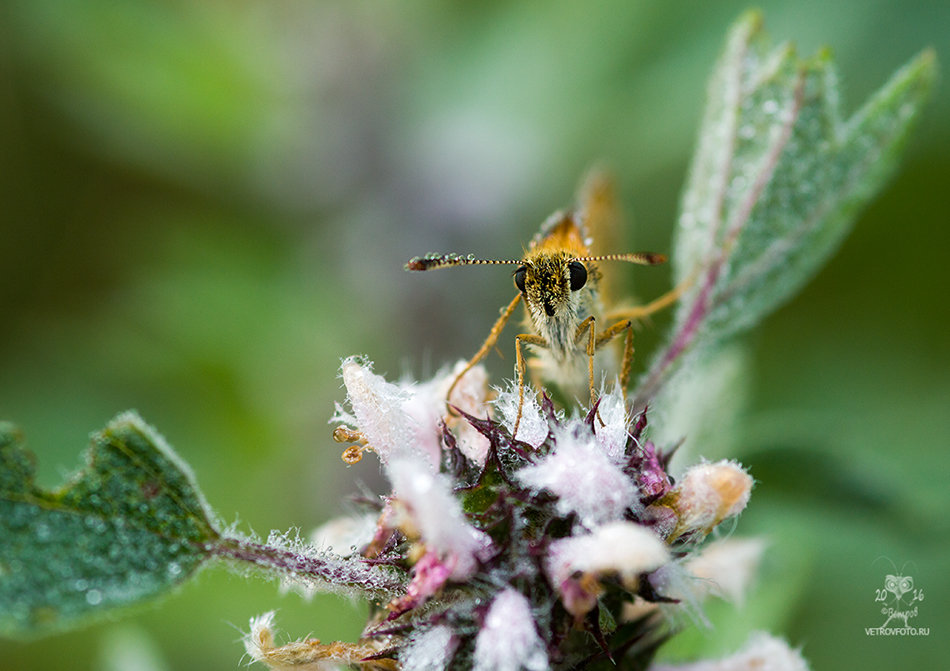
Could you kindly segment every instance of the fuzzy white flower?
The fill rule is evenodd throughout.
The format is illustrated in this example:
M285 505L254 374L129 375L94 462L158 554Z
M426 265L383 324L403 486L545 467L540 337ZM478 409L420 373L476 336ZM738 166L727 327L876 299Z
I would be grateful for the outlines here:
M620 521L606 524L597 528L591 533L560 539L551 544L546 571L556 586L576 572L595 575L618 574L623 580L631 580L640 574L652 571L667 563L670 559L669 551L665 543L646 527L632 522Z
M421 425L419 414L406 411L413 406L415 393L411 386L398 385L387 382L383 377L372 372L372 365L355 357L349 357L341 364L341 376L346 387L352 416L338 409L333 421L352 419L366 440L384 464L399 454L414 452L424 455L431 471L437 469L440 459L440 446L429 426Z
M541 446L547 438L549 433L549 427L546 419L536 399L536 395L530 390L526 390L523 403L521 420L515 438L537 448ZM519 403L517 385L513 385L506 390L499 392L494 404L501 414L501 423L509 432L513 431Z
M454 636L452 629L447 625L438 625L426 630L421 634L413 636L406 648L401 651L399 657L401 671L443 671L447 669L458 643Z
M670 665L665 664L651 666L651 671L808 671L809 667L798 650L792 648L783 640L763 632L754 632L740 651L728 657L719 660Z
M441 460L442 445L439 424L445 418L456 434L459 449L468 459L483 466L490 442L466 421L447 415L446 396L450 387L467 363L460 360L452 370L444 370L427 382L418 384L408 379L394 385L372 371L372 364L357 357L349 357L342 362L341 374L348 393L348 400L352 413L338 406L332 421L356 426L384 464L398 455L411 453L424 455L431 471L437 470ZM482 366L475 366L461 378L448 402L474 416L486 418L487 374Z
M476 639L473 667L475 671L543 671L549 668L548 660L544 644L538 633L527 599L515 590L509 587L497 595L491 605Z
M614 463L619 463L623 458L628 438L628 421L625 400L618 380L608 393L602 392L599 398L598 413L600 420L594 422L597 441L602 449Z
M586 426L578 422L571 428L558 432L555 437L556 446L554 452L533 465L522 468L514 474L516 479L529 488L536 490L547 490L558 497L557 509L560 514L576 513L581 523L590 529L604 523L622 518L626 510L640 506L636 487L630 479L608 456Z
M701 581L702 589L738 605L742 605L747 590L757 572L760 561L766 547L766 542L758 538L731 538L712 542L702 548L701 552L691 557L686 563L686 570Z
M403 457L392 461L387 466L387 473L392 484L394 495L407 509L413 524L427 547L451 563L451 577L456 580L465 580L476 571L478 558L485 556L491 542L487 535L471 526L465 517L459 501L453 494L451 482L446 475L430 472L418 458Z

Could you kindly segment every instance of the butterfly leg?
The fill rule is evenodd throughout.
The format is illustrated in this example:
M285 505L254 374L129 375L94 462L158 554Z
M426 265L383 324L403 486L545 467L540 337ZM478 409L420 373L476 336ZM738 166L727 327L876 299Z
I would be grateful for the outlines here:
M633 325L631 320L627 319L616 322L599 334L595 342L595 348L599 349L619 335L625 332L624 347L621 365L620 382L621 389L624 399L626 399L626 390L630 375L632 366L634 350L633 341Z
M596 351L596 341L595 320L593 316L589 316L578 326L575 335L575 343L579 344L582 339L586 337L587 341L585 348L585 352L588 359L588 378L590 394L590 402L592 407L596 399L596 395L594 387L594 355Z
M695 280L696 273L695 272L671 290L650 302L645 305L611 311L606 315L610 319L627 319L633 321L638 321L655 313L673 304L682 296L684 292L690 288Z
M519 292L504 310L493 326L488 336L478 351L466 365L462 371L456 376L446 394L446 403L448 403L455 388L463 376L467 373L480 361L488 354L495 345L504 327L522 298Z
M519 396L517 413L516 418L512 432L512 437L516 438L522 415L524 398L524 380L526 368L526 360L522 350L522 344L527 344L539 347L547 347L549 343L543 338L534 334L520 334L515 337L516 361L516 365L518 381Z

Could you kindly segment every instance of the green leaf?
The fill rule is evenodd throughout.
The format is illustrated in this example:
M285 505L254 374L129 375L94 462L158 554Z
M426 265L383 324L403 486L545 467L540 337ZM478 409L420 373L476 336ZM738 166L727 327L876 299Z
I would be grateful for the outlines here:
M666 349L657 357L638 394L639 405L647 403L681 362L683 353L719 342L755 324L793 294L820 268L850 229L856 215L895 168L897 158L935 79L936 61L933 51L925 51L900 70L850 121L841 120L837 78L827 50L802 62L790 44L771 49L762 29L761 15L752 11L737 22L710 81L707 106L689 179L684 192L674 248L674 273L678 282L692 281L681 300Z
M10 423L0 424L0 633L11 635L41 634L76 626L86 619L158 595L191 576L207 559L221 560L238 572L252 568L313 590L356 591L380 599L403 595L407 581L404 570L368 564L359 556L341 557L284 535L273 534L266 544L219 531L213 515L187 466L157 432L132 411L118 416L102 431L93 435L86 466L58 491L47 492L35 486L33 457L21 447L22 437Z
M47 492L35 486L32 456L20 447L21 435L9 424L0 425L0 535L4 539L0 547L0 633L34 633L72 626L86 615L129 604L160 593L189 576L208 555L208 545L219 538L209 509L187 468L162 438L134 413L121 414L102 431L93 435L86 466L58 491Z

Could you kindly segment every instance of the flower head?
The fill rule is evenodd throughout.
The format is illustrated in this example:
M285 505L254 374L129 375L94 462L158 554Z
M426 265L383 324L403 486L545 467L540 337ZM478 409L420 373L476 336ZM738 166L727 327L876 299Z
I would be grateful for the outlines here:
M658 603L698 603L705 594L688 587L720 579L720 594L739 598L755 563L749 549L741 571L731 571L735 553L712 553L704 562L694 550L714 526L741 511L749 497L752 479L736 462L702 463L690 469L675 487L666 471L669 455L643 436L647 418L642 413L632 422L621 391L604 392L585 416L567 416L544 397L541 405L529 396L523 403L518 435L512 436L518 405L518 389L509 387L490 399L483 370L474 367L452 388L453 375L442 372L431 381L390 383L373 372L369 362L347 358L341 368L350 407L339 407L334 419L347 427L343 434L376 453L393 489L381 499L375 530L343 528L340 541L325 529L322 542L359 551L340 560L384 565L404 579L365 630L366 638L348 650L378 650L357 663L398 663L405 669L542 669L583 665L590 657L632 653L642 667L666 632ZM264 619L252 633L254 659L278 659L270 638L270 620ZM604 628L604 621L619 622L636 607L645 615L633 626Z

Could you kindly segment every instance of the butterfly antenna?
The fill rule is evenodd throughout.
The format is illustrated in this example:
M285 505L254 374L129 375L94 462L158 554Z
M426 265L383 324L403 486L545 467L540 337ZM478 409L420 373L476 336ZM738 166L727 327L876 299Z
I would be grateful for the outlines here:
M445 254L432 253L422 256L414 257L407 262L404 269L414 271L423 271L446 267L451 267L467 265L507 265L520 264L521 260L504 260L480 259L471 254L463 255L453 253Z
M655 265L667 262L667 256L659 253L645 252L630 252L632 253L613 254L579 257L575 260L584 261L624 261L644 265Z

